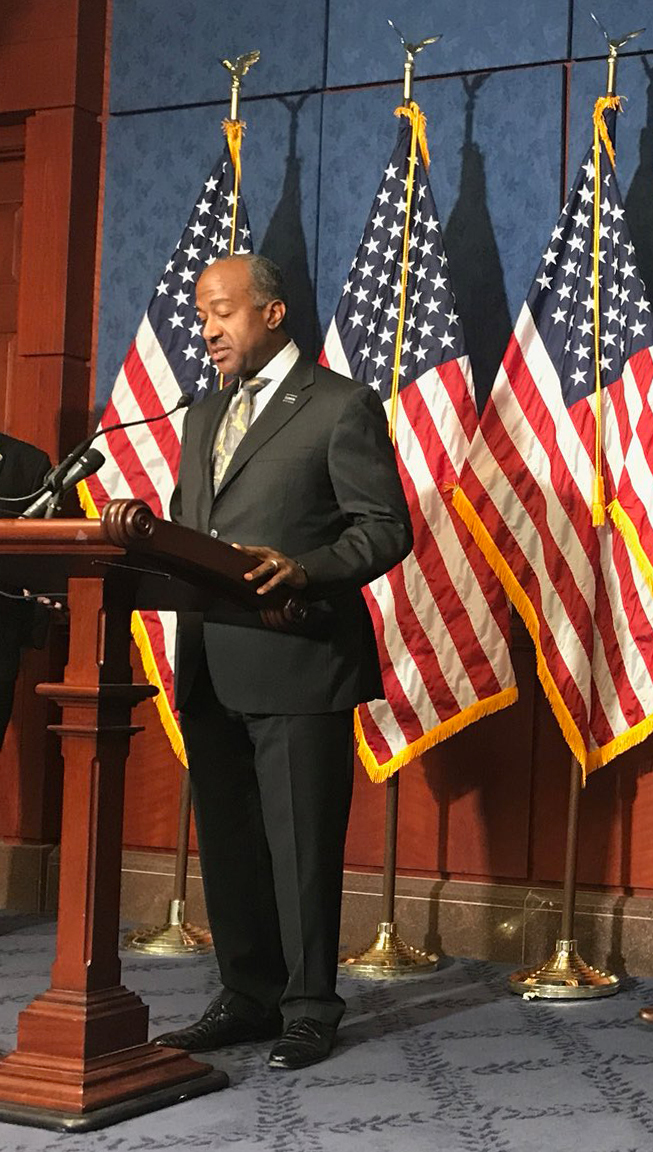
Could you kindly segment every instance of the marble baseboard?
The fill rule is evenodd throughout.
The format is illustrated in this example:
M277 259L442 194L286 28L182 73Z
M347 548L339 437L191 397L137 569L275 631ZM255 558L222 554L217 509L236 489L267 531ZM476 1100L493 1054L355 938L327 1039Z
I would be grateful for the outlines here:
M125 850L122 859L120 920L136 927L151 927L164 925L168 918L169 906L173 893L175 866L175 857L170 853ZM207 920L199 862L196 856L190 856L188 863L186 886L186 922L206 928ZM52 913L56 912L59 877L59 849L52 853L48 869L47 892L45 911Z
M397 877L395 917L400 937L408 944L428 952L529 966L543 963L553 951L561 927L561 891L517 885L435 880L415 877ZM621 974L653 977L653 899L578 891L576 902L576 936L581 957L589 964ZM173 889L175 857L167 853L127 851L123 854L121 918L134 926L164 925ZM345 873L341 930L342 955L355 956L372 942L381 916L382 876L349 871ZM186 921L201 927L207 923L198 859L190 857L187 882ZM47 910L54 910L58 874L58 851L49 853Z
M553 951L560 932L562 893L557 890L520 886L402 877L397 878L395 913L398 933L406 943L426 951L529 966L540 965ZM578 891L576 900L575 929L579 952L588 964L622 974L653 976L653 899ZM348 955L354 955L366 948L374 937L381 912L381 876L348 872L345 876L341 938Z

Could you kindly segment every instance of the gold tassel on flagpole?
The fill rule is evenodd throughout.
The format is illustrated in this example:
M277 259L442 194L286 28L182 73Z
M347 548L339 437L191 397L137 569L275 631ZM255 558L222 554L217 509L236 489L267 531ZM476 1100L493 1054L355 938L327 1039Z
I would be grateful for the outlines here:
M615 159L614 148L604 120L604 112L609 109L618 109L620 105L619 97L609 94L596 101L593 115L594 131L594 196L593 215L594 219L593 250L593 298L596 418L595 451L595 475L592 504L592 523L595 528L605 524L605 487L602 472L602 408L601 385L600 344L600 301L599 278L600 206L600 163L601 147L603 143L613 168Z

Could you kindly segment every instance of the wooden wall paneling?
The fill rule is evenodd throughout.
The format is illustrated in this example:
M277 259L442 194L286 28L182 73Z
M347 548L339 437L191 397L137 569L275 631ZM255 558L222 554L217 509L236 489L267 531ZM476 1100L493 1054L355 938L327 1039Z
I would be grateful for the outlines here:
M95 115L77 108L74 115L72 163L70 194L70 221L68 237L68 276L66 296L65 348L66 354L90 361L92 345L93 302L101 143L101 126Z
M47 730L47 723L58 721L58 710L49 705L44 710L41 699L35 695L35 684L49 679L54 662L50 648L37 652L29 651L24 654L20 676L17 683L12 719L0 757L0 836L6 842L54 842L58 840L61 805L62 763L58 739Z
M105 66L107 78L109 73L109 62L107 28L107 12L110 0L77 0L77 51L76 106L96 112L99 116L103 109L103 97L105 82Z
M15 367L20 253L22 230L22 217L25 133L23 124L0 126L0 427L7 427L7 394Z
M653 888L653 844L651 838L653 819L653 778L651 774L651 743L650 739L590 775L584 794L581 798L578 875L580 884L596 884L622 889Z
M31 43L26 41L0 44L0 107L7 110L17 110L71 105L74 101L75 91L76 40L72 37Z
M26 111L42 108L71 105L75 102L77 36L77 0L39 0L35 3L24 0L3 0L0 28L0 109Z
M126 776L125 806L123 842L126 847L175 850L177 841L179 792L181 773L185 771L174 755L153 701L147 700L137 706L133 714L134 725L143 725L144 730L132 738ZM132 644L132 664L135 681L143 681L144 677L141 659L136 647ZM193 834L191 848L196 851L196 842Z
M87 362L90 356L100 129L92 115L71 108L40 113L30 119L27 126L23 248L18 309L19 337L15 395L9 397L10 432L40 445L56 458L86 432L89 384Z
M582 886L598 886L616 889L652 889L653 882L653 777L650 773L653 741L650 739L590 774L580 802L578 884ZM562 883L563 876L570 774L570 752L542 690L538 687L535 722L534 785L530 880L535 884Z
M531 781L534 662L530 648L513 648L512 654L520 693L517 704L479 720L435 747L423 757L422 786L406 799L399 841L398 864L407 871L427 870L459 878L497 878L527 879L528 859Z
M424 756L400 769L397 866L400 871L415 874L424 873L462 878L528 878L531 799L533 709L536 689L534 653L526 633L518 626L512 654L520 693L518 703L492 716L485 717L431 749ZM383 863L385 787L372 784L358 765L346 851L347 867L381 867Z
M570 752L539 683L536 691L533 727L533 816L531 826L531 852L530 879L536 884L561 883L564 875L564 860L570 779Z
M19 306L19 354L24 355L63 354L67 300L70 210L72 183L75 110L70 108L36 112L27 122L25 187L24 192L24 239Z
M385 834L385 805L386 789L385 785L372 783L360 761L355 758L353 797L345 850L345 866L353 870L372 868L377 869L383 867L384 838ZM399 786L399 822L403 817L404 782L414 767L409 765L401 771Z
M4 0L0 22L0 118L24 121L24 153L23 219L15 360L0 405L4 429L44 448L54 460L86 434L89 403L89 377L101 128L97 120L101 107L106 0ZM31 693L36 679L57 679L64 659L65 635L57 628L47 653L26 654L25 668L18 685L16 711L0 767L3 808L0 831L7 838L53 840L58 834L60 758L57 742L44 735L44 704Z
M80 408L88 393L89 381L89 369L85 362L61 355L34 357L18 357L14 384L7 394L7 431L11 434L36 444L48 453L53 461L57 460L66 449L86 435L86 413Z

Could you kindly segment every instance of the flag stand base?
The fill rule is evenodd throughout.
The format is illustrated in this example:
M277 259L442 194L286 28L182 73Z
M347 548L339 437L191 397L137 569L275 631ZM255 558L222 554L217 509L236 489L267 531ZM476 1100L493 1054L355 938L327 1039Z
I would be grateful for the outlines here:
M428 954L405 943L397 934L396 922L380 922L377 927L377 933L371 944L362 954L341 961L341 968L359 975L387 977L420 974L435 970L440 960L435 954Z
M185 901L174 899L169 903L168 920L162 927L143 928L130 931L123 937L122 944L124 948L140 953L155 955L179 956L190 954L207 953L213 949L212 937L209 931L183 922Z
M510 978L510 990L527 998L572 999L596 998L616 994L621 986L617 975L588 966L577 953L576 940L559 939L553 954L543 965L514 972Z

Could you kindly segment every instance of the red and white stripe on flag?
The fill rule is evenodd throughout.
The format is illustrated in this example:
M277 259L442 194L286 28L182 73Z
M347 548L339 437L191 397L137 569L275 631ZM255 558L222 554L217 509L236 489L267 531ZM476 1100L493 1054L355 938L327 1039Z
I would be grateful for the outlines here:
M621 384L622 394L613 406L614 437L611 455L615 457L614 470L617 477L616 497L608 506L609 513L623 535L652 591L653 588L653 358L649 347L635 354L626 366Z
M478 422L469 361L465 354L430 369L400 390L396 424L397 460L413 523L414 549L403 562L364 590L374 624L386 698L359 706L356 725L360 757L372 779L380 781L417 756L475 720L514 702L518 696L509 651L509 614L504 592L473 538L451 506L454 486ZM334 320L328 331L321 360L335 371L352 376Z
M184 414L181 410L165 420L132 428L114 431L98 438L97 445L107 459L101 471L87 481L84 503L87 514L99 516L108 500L137 498L146 501L158 517L167 517L179 465L181 434ZM180 388L146 313L120 370L99 427L161 415L175 406L180 396ZM174 711L174 661L176 626L176 613L145 611L133 615L132 629L139 648L148 680L159 688L158 709L174 750L180 759L184 759L183 742Z
M536 646L539 676L568 744L584 770L591 771L645 738L653 728L653 595L622 534L608 521L598 529L591 523L596 420L594 393L566 406L559 377L527 303L522 310L463 469L453 503L473 532L527 625ZM620 379L602 389L604 470L607 493L615 493L615 476L625 484L624 459L634 442L631 431L648 402L651 373L649 350L632 355Z
M413 523L414 549L404 562L364 590L374 624L386 698L359 706L356 719L359 756L373 780L383 780L407 762L470 723L515 701L517 693L509 652L509 611L504 591L471 536L452 509L453 490L478 421L471 372L428 172L425 120L417 104L398 108L399 125L396 144L384 173L325 342L321 359L337 372L373 387L384 403L394 435L398 464Z
M195 307L195 284L203 269L217 257L251 252L251 233L234 166L230 137L235 126L228 120L223 125L227 139L174 250L162 274L116 380L99 428L130 421L161 416L177 404L183 391L196 399L218 386L218 374L207 353ZM97 441L107 460L100 472L79 486L80 498L88 516L98 516L109 499L138 498L147 502L158 517L167 517L179 464L182 411L155 423L109 432ZM160 689L155 703L176 755L184 761L183 739L175 716L173 682L176 614L147 612L133 614L132 630L140 650L147 679Z

